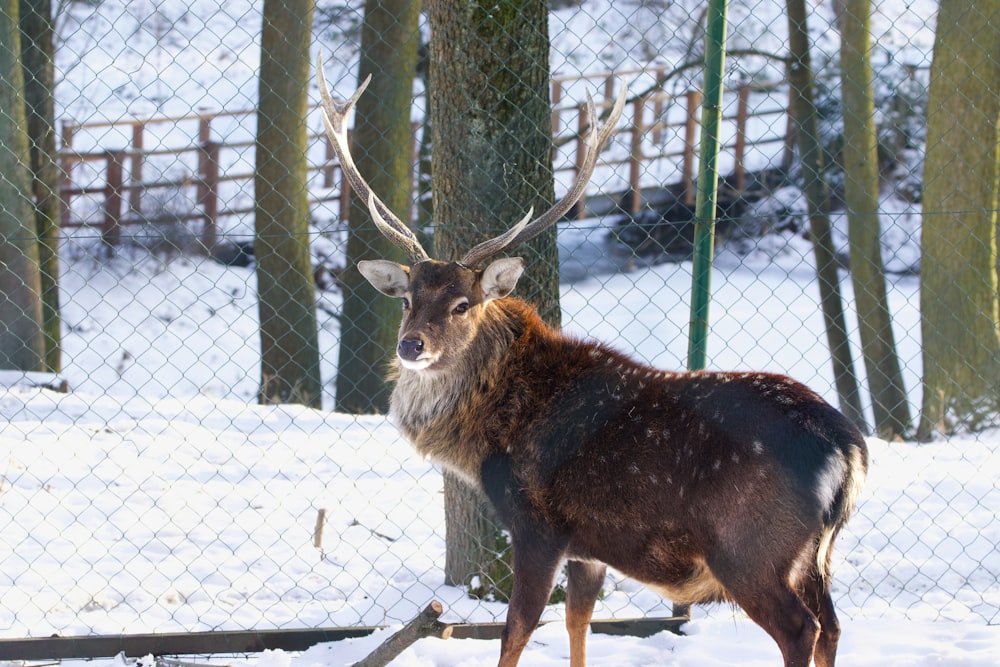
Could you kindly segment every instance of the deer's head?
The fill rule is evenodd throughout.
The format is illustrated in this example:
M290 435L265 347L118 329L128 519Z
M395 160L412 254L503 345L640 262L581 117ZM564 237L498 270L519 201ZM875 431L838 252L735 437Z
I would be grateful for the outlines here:
M359 261L358 270L380 292L402 300L404 313L398 339L397 353L401 367L411 370L444 370L458 357L474 337L488 303L511 294L524 268L523 260L517 257L488 260L503 250L509 250L533 238L558 221L581 197L592 175L601 151L613 132L624 107L627 92L624 84L604 124L599 126L594 103L588 94L587 109L591 134L584 159L571 186L563 198L538 217L533 217L533 210L503 234L478 244L457 261L442 261L431 259L411 229L398 218L371 189L359 172L351 155L347 132L347 117L370 82L370 75L347 101L334 101L327 87L320 58L316 64L325 128L352 189L366 202L374 223L384 236L407 253L411 264L403 265L385 260Z

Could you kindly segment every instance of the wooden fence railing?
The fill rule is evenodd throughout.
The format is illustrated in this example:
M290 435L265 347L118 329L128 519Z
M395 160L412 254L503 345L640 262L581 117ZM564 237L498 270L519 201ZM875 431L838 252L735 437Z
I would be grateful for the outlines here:
M87 226L98 229L105 242L114 246L127 226L158 221L160 213L151 210L145 199L155 192L187 191L190 206L174 218L202 221L201 240L208 249L217 245L221 220L252 215L254 109L83 124L64 123L62 127L61 171L62 223L64 228ZM699 91L689 91L678 97L656 89L631 99L627 122L618 128L599 168L618 176L604 180L595 178L586 197L599 193L617 195L680 184L681 192L693 202L701 96ZM730 157L730 182L737 191L744 188L747 151L751 146L778 158L784 167L790 162L790 130L785 102L777 99L783 87L742 85L731 91L723 121L731 126L730 137L722 139L722 151ZM588 130L584 104L562 105L563 90L583 77L554 77L552 125L557 148L554 168L558 179L565 172L569 182L584 155L581 137ZM349 191L324 132L310 132L309 165L311 201L316 205L336 205L337 216L346 215ZM617 80L643 74L661 82L663 72L646 70L585 77L589 83L603 80L604 99L597 102L601 110L608 107ZM117 148L80 151L75 148L82 142L94 147L116 142ZM768 131L750 131L750 119L772 119L755 125ZM644 204L641 195L628 198L634 211ZM768 101L750 104L754 94ZM416 170L416 138L411 146ZM576 210L586 214L586 198ZM158 173L152 175L150 165L160 166ZM414 137L419 136L419 126L414 125ZM150 137L156 138L156 146L150 147Z

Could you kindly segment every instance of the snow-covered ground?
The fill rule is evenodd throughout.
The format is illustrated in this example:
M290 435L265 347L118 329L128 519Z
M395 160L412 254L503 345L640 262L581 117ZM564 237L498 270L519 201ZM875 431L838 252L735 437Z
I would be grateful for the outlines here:
M84 259L64 267L67 395L16 383L0 392L0 534L0 637L401 624L435 598L444 603L447 621L503 619L503 605L468 600L459 589L443 586L443 519L440 473L414 455L387 418L350 416L292 406L255 406L257 337L253 271L185 257L170 262L142 255L105 260ZM842 663L853 665L994 665L999 654L1000 572L999 432L923 445L871 440L872 469L858 513L838 541L834 595L845 626ZM709 346L712 367L779 369L809 383L833 400L818 304L804 240L789 235L746 257L722 249L714 272L713 331ZM640 268L628 274L596 272L563 288L566 329L606 341L665 368L683 366L690 263ZM592 665L776 664L775 644L735 609L698 609L686 637L593 637ZM398 659L395 665L492 665L499 643L479 640L423 640ZM277 652L244 658L263 667L349 665L383 639L383 635L318 647L300 656ZM668 616L670 605L632 581L612 574L597 617ZM916 359L916 279L904 276L890 285L904 360ZM599 220L561 230L562 259L607 255ZM540 629L525 658L525 665L563 664L568 646L559 623ZM336 320L324 319L325 383L336 357ZM318 510L327 510L321 545L313 544ZM323 296L328 311L338 309L336 294ZM557 605L545 617L559 619Z

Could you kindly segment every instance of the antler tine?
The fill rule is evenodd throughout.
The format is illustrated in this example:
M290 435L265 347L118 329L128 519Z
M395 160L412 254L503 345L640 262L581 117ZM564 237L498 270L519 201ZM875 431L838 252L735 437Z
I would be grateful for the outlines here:
M346 126L347 117L371 81L370 74L349 99L343 103L333 99L328 88L322 66L322 54L318 54L316 67L318 83L322 106L322 119L328 135L340 161L342 171L350 183L351 188L366 202L375 225L388 240L405 251L411 262L416 263L430 258L413 232L392 212L372 190L360 173L351 155Z
M531 214L502 235L479 244L467 253L460 263L473 267L506 248L512 248L535 237L560 219L582 196L592 176L601 152L613 132L622 114L627 96L627 87L623 82L618 96L605 123L598 128L596 107L590 94L587 94L587 112L591 133L583 163L572 185L563 198L534 220L527 222Z

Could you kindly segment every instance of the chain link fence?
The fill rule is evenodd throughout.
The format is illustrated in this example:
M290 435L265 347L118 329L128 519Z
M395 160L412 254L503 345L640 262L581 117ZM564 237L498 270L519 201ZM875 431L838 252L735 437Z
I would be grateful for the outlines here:
M322 406L263 405L254 182L262 15L260 2L62 2L53 11L59 225L57 238L58 364L8 365L0 386L0 638L368 626L407 621L435 598L461 619L501 620L505 605L444 584L445 540L441 474L414 454L385 416L338 413L336 393L348 235L346 189L314 106L307 111L309 237ZM772 370L794 376L843 407L817 275L815 209L808 180L816 163L825 189L820 211L829 221L858 404L868 428L895 437L871 441L872 469L860 509L837 543L835 593L839 611L850 618L900 617L988 624L1000 622L1000 426L998 414L997 166L995 153L1000 63L994 50L965 82L931 68L937 36L941 70L981 36L951 34L997 13L984 2L965 3L980 19L948 15L948 31L936 23L937 2L874 0L870 27L875 165L877 216L854 219L859 164L853 164L840 12L858 3L810 2L808 16L820 160L803 155L787 68L791 60L784 1L731 0L709 340L710 368ZM603 341L663 369L686 366L704 6L694 0L552 0L549 15L553 158L557 197L574 177L585 94L606 101L619 80L629 85L629 107L574 218L558 225L560 296L564 330ZM328 53L326 76L339 97L356 89L365 9L360 2L318 1L308 51ZM881 263L893 339L873 360L895 356L908 417L893 430L881 428L873 379L884 368L863 353L871 317L858 272ZM5 263L14 251L41 267L28 212L40 197L13 188L10 146L2 164ZM411 138L400 149L413 159L410 220L427 233L424 151L426 68L422 60L414 73ZM612 573L595 617L669 616L670 602ZM961 364L959 383L982 391L954 399L948 364ZM5 318L17 286L29 274L5 272ZM940 111L956 93L965 97L964 109L945 124ZM860 255L859 227L874 235L876 259ZM978 114L992 124L993 136L975 135ZM419 54L433 36L421 19ZM0 103L7 124L18 118Z

